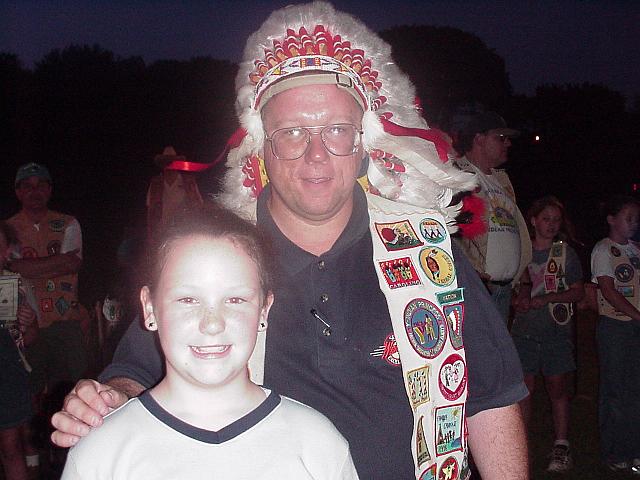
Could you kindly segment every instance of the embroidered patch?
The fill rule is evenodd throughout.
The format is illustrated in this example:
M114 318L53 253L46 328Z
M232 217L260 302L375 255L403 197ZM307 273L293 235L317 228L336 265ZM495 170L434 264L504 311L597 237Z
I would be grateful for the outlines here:
M553 257L561 257L562 255L562 245L558 244L553 244L552 246L550 255Z
M42 312L52 312L53 310L53 300L50 298L45 298L40 300L40 307Z
M446 319L449 331L449 336L452 346L457 350L463 347L463 336L462 338L464 315L464 304L454 304L452 305L445 305L443 308L443 312Z
M557 323L561 325L565 325L570 320L569 310L565 304L555 304L552 309L552 315L554 319Z
M438 480L459 480L459 468L457 460L453 457L449 457L442 463L438 477Z
M57 219L49 221L49 227L51 231L56 232L62 232L64 229L65 223L64 219Z
M430 401L429 388L429 378L430 366L425 366L420 368L408 371L406 375L410 402L414 410L420 405Z
M50 242L47 245L47 252L49 256L54 256L59 254L61 250L61 244L59 241L55 240Z
M55 290L55 285L54 281L51 280L47 280L46 285L46 290L50 292Z
M444 226L438 221L432 218L424 218L420 223L419 228L420 232L425 240L429 243L436 244L440 243L445 240L446 236L446 230Z
M640 269L640 258L633 256L635 257L630 257L630 261L634 268L639 269Z
M633 278L634 274L634 270L631 265L627 264L621 264L616 267L614 272L616 279L620 282L626 283L630 282Z
M55 304L56 308L56 309L61 316L62 316L69 310L70 306L66 299L62 296L57 299L57 300Z
M420 266L431 282L436 285L442 287L450 285L453 281L455 277L455 271L452 258L447 252L437 247L428 247L422 249L419 254Z
M452 354L444 361L440 369L439 376L439 387L441 392L446 399L451 401L456 400L464 393L467 382L467 376L465 363L462 357L457 354Z
M437 466L438 465L434 464L426 470L420 475L419 480L436 480L437 470Z
M38 258L38 255L35 249L31 247L23 247L21 250L21 257L24 259L34 258Z
M545 275L544 277L545 285L545 289L548 291L555 291L557 286L556 281L556 276L554 275Z
M436 408L435 417L435 435L436 455L439 456L447 454L454 451L460 451L463 449L462 445L463 415L463 404L457 404L453 405Z
M634 286L632 285L622 285L617 287L617 291L623 295L625 297L633 297L634 295Z
M393 333L390 333L386 338L383 345L379 346L368 355L375 357L380 357L388 363L394 366L400 366L401 364L399 353L397 345L397 342Z
M60 286L61 290L66 292L70 292L73 290L73 286L71 283L65 282L60 282Z
M442 305L452 303L459 303L464 300L463 293L463 288L460 288L446 292L436 293L436 297L439 304Z
M621 255L621 254L620 250L616 247L615 246L611 246L610 250L612 255L616 257L620 257Z
M425 437L424 432L423 424L424 416L421 416L418 421L416 432L416 455L418 467L420 467L426 462L431 461L431 456L429 452Z
M381 240L387 251L396 251L424 245L422 241L420 241L414 229L408 220L398 222L392 223L375 223L375 227Z
M553 258L551 259L550 259L547 266L547 270L548 272L553 274L557 273L558 269L558 267L556 262Z
M422 357L431 359L436 357L443 349L446 339L446 325L443 313L439 309L436 305L424 299L419 298L413 300L405 307L404 314L404 318L405 330L409 340L415 351Z
M385 280L391 290L409 286L421 285L422 283L409 256L397 259L380 262L378 263L383 273Z

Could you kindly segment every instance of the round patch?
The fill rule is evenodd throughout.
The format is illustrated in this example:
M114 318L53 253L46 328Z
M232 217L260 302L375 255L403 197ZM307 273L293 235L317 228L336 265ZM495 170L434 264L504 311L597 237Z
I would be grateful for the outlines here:
M634 275L634 271L631 265L627 264L619 264L615 269L614 273L616 278L619 282L626 283L632 280Z
M634 268L639 269L640 269L640 258L633 256L635 257L630 257L630 261Z
M438 286L447 286L451 284L455 277L455 271L452 258L447 252L440 248L436 247L429 247L421 249L419 256L420 264L422 269L431 282Z
M457 480L459 477L459 468L457 460L453 457L448 457L442 464L438 476L438 480Z
M613 256L617 257L621 256L621 252L620 251L617 247L613 246L611 246L610 250Z
M446 237L446 229L441 223L436 220L432 218L426 218L421 221L419 226L420 232L425 240L430 243L435 244L441 243Z
M440 369L438 382L440 390L444 397L448 400L457 400L464 392L466 387L467 379L465 362L459 354L452 354L445 360Z
M55 285L54 281L50 280L47 280L46 285L46 290L50 292L55 290Z
M415 351L422 357L432 359L439 355L445 345L446 337L446 322L443 314L436 305L424 299L419 298L413 300L405 307L404 314L404 318L405 330L409 340Z
M569 310L565 304L555 304L552 309L552 315L555 321L560 325L564 325L568 323L570 319Z

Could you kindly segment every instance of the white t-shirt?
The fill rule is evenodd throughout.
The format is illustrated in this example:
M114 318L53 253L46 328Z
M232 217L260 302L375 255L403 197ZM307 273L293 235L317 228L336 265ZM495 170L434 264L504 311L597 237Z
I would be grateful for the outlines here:
M347 442L328 419L308 406L265 390L268 395L264 402L253 411L217 432L200 429L181 421L162 408L148 392L130 401L107 417L104 424L89 434L70 450L61 480L90 479L202 479L218 478L228 480L250 479L317 480L354 480L358 478L349 450Z
M520 255L521 241L516 216L517 206L510 196L499 183L494 180L491 175L479 173L477 177L484 197L487 201L488 232L486 262L485 270L492 280L498 281L511 280L517 274L520 262Z
M615 242L608 238L604 238L595 245L592 251L591 258L591 263L592 281L597 284L597 277L606 276L615 278L614 265L614 252L618 251L629 258L640 257L640 250L631 241L624 245ZM639 267L634 265L636 269Z

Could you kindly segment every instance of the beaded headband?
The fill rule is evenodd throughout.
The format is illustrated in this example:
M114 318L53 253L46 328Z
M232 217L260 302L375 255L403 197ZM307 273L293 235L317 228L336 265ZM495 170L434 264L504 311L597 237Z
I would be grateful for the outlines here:
M288 28L283 42L273 39L273 49L264 49L264 59L254 60L255 69L249 75L249 79L255 86L252 108L258 110L274 95L288 89L303 85L316 84L335 84L348 90L365 110L376 110L386 101L386 97L377 95L382 84L377 80L378 72L372 69L371 59L365 59L365 53L362 49L352 48L350 41L343 41L340 35L332 36L323 25L316 25L312 34L308 34L305 27L300 27L298 32Z

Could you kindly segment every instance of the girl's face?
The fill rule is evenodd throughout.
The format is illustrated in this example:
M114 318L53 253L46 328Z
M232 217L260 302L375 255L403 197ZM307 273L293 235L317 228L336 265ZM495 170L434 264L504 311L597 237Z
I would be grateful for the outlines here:
M539 239L549 240L553 240L558 234L562 225L562 212L558 207L550 205L544 208L538 215L531 218L531 223L535 231L535 237Z
M267 314L274 298L270 294L265 301L265 294L262 290L257 266L242 248L227 239L214 239L204 236L189 236L175 241L167 257L152 299L148 288L144 286L141 296L147 328L158 331L162 348L167 361L167 379L178 384L202 387L216 387L248 381L247 364L256 343L257 332L266 329Z
M626 240L630 239L635 233L637 231L640 212L640 207L634 204L627 204L615 215L609 215L607 219L610 229L610 236L614 236Z

